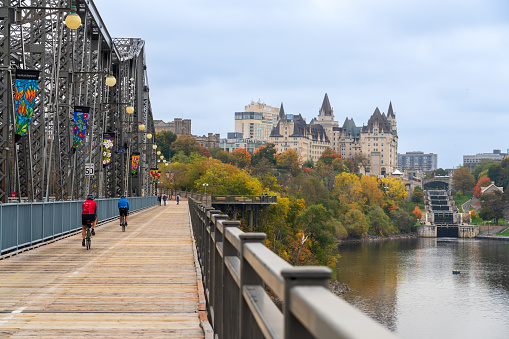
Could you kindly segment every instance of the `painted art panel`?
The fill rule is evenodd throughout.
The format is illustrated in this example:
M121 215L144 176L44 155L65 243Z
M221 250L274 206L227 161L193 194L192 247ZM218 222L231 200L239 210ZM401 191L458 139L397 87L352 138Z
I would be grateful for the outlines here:
M115 133L104 133L103 136L103 167L107 166L111 163L112 159L112 153L115 137Z
M29 124L30 124L35 107L35 102L39 78L39 71L29 70L16 70L14 86L14 127L15 141L18 142L21 138L21 137L27 133Z
M74 116L73 139L73 151L74 153L83 140L85 136L88 121L89 117L89 112L90 108L83 106L75 106L74 111Z

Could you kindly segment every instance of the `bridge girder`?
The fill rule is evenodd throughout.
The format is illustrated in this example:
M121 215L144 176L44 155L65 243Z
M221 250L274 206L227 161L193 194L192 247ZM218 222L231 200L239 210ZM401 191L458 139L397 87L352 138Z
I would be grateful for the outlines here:
M81 198L90 193L96 196L115 197L123 194L138 195L152 193L154 184L149 183L147 170L138 174L141 180L133 180L130 176L130 154L135 150L143 154L140 160L140 167L146 170L155 167L155 153L150 145L154 140L147 140L144 134L137 131L137 124L144 121L154 133L152 113L148 93L148 83L143 39L111 38L93 1L75 1L83 24L77 30L71 31L64 24L65 12L55 12L49 16L46 8L70 8L71 0L0 0L0 201L7 202L11 192L16 192L16 196L34 200L54 198L58 200ZM16 144L13 139L13 73L15 69L28 69L40 71L35 107L27 134ZM74 106L90 106L90 115L85 138L81 145L73 153ZM105 132L116 133L112 164L102 168L102 137ZM113 71L117 81L116 87L109 88L104 83L104 75L98 73ZM94 163L95 176L85 176L86 163ZM132 102L136 113L128 117L125 108L127 102ZM78 72L92 72L90 76L78 78ZM23 25L18 24L19 15L25 21ZM14 17L14 7L20 14ZM104 104L113 104L114 108L110 108Z

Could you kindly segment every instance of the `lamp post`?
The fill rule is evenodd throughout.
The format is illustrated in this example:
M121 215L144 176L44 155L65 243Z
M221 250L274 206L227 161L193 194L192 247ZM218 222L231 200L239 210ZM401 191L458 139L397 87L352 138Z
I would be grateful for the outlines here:
M207 194L207 188L209 184L207 183L203 183L203 186L205 190L205 194Z

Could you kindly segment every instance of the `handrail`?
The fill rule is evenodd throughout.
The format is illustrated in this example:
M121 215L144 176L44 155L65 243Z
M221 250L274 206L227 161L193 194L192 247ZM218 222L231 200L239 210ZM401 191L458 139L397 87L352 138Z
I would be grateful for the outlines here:
M215 334L219 339L242 338L283 338L287 339L314 338L347 338L351 339L364 338L395 338L394 334L355 308L331 293L328 289L328 280L331 276L331 270L326 267L294 267L268 249L264 244L266 236L264 233L247 233L239 230L240 222L228 220L228 216L190 197L188 201L191 219L207 302L207 308ZM283 310L280 311L265 291L265 287L269 287L283 302Z
M58 237L70 234L81 229L81 220L82 204L83 200L71 200L67 201L14 203L0 204L0 254L16 251L27 248L46 241L51 241ZM118 198L112 198L108 199L95 199L98 206L97 213L98 223L118 217ZM134 212L157 204L157 197L151 196L149 197L127 197L130 204L130 210Z

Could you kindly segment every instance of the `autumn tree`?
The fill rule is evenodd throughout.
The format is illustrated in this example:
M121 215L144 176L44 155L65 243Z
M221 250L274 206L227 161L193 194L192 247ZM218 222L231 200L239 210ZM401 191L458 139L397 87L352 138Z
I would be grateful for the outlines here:
M482 187L488 187L491 183L491 179L488 177L484 177L480 179L479 180L473 190L473 195L478 198L481 198L482 195L481 190Z
M412 213L414 216L416 220L418 220L422 218L422 212L418 206L415 206L415 207Z
M260 195L263 191L261 183L256 179L250 176L245 170L241 170L232 165L224 164L217 160L214 159L205 161L201 163L193 163L190 167L190 177L195 178L198 176L194 183L194 187L197 188L201 187L205 183L209 184L207 190L211 194L220 195L224 194L233 195Z
M211 156L211 155L208 148L203 146L202 146L198 152L197 153L202 156L206 158L212 157Z
M334 192L338 197L341 202L347 204L354 204L359 207L363 206L365 202L361 182L359 178L356 174L344 172L336 176L334 186Z
M317 162L321 162L325 164L325 165L332 166L333 161L336 159L341 159L341 155L334 150L328 148L324 150L321 155Z
M505 199L504 201L503 194L499 191L496 191L484 194L483 193L481 200L481 208L479 212L479 216L485 220L490 220L495 219L496 224L498 225L498 219L503 218L504 216L504 211L506 204Z
M234 162L235 165L241 168L245 168L251 165L251 154L246 150L242 148L239 148L234 150L231 154L233 156Z
M295 150L290 149L281 153L276 156L276 160L277 168L284 169L290 171L295 177L299 173L301 161L299 156Z
M400 205L406 197L407 197L408 193L404 184L401 179L392 177L386 177L381 179L386 201L388 206L396 205Z
M382 206L384 203L384 196L383 192L380 187L380 183L378 179L374 176L363 175L360 179L361 182L362 192L366 202L366 207L373 206Z
M156 133L156 138L157 151L160 151L162 155L163 155L169 159L169 158L174 154L170 155L170 148L172 143L177 139L177 135L170 131L164 131Z
M454 172L452 180L453 187L456 191L467 192L471 191L475 184L475 180L474 176L470 172L468 167L464 166L457 169Z
M180 151L184 152L185 155L188 156L193 152L198 152L202 149L200 148L202 147L194 137L187 135L180 135L171 145L171 149L172 153L177 153Z

